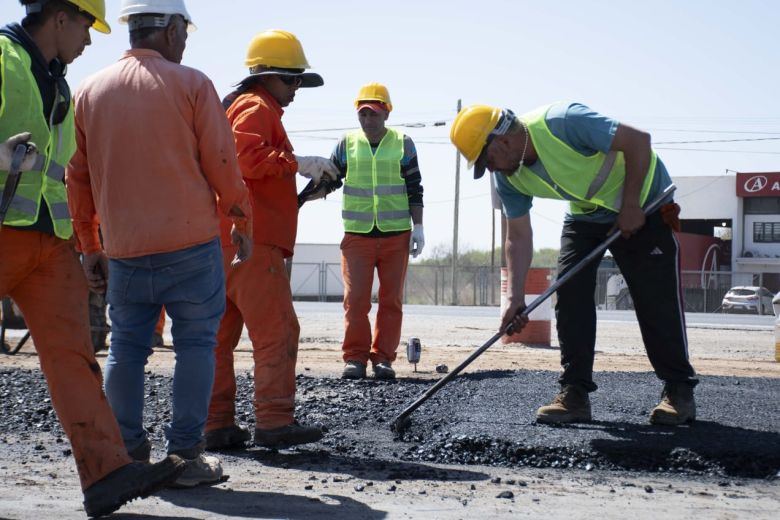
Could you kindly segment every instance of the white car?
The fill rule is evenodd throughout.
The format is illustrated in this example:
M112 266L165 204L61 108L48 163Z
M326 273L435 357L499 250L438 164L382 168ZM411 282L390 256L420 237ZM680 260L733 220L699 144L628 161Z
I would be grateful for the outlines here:
M744 312L767 315L773 315L773 294L764 287L750 286L737 286L730 289L725 295L722 301L721 308L723 312Z

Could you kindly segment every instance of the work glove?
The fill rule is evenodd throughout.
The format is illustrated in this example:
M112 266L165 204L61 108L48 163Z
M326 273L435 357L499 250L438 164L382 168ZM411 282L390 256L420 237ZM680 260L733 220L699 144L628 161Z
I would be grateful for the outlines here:
M414 224L411 234L409 246L410 254L415 258L421 253L424 247L425 242L423 228L423 224Z
M323 175L327 175L332 180L336 180L339 172L333 162L322 157L314 156L297 156L296 154L295 158L298 164L298 172L304 177L312 179L316 185L320 183Z
M82 264L89 288L93 292L100 294L105 294L107 289L108 277L108 256L102 251L83 255Z
M0 170L8 171L10 169L13 155L15 148L20 144L27 144L27 149L26 154L19 171L27 171L33 168L39 156L36 146L32 143L28 143L32 135L28 132L19 134L15 135L0 144Z

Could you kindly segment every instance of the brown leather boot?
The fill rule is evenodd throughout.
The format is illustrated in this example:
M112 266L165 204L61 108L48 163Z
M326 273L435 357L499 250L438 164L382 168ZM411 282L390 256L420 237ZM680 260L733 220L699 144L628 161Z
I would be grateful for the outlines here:
M665 383L661 401L652 411L650 415L650 423L657 425L678 425L694 421L696 414L696 407L693 392L693 386L683 382L668 382Z
M551 404L538 408L536 415L536 420L540 423L557 424L577 422L586 422L591 420L591 410L589 398L587 390L583 386L568 384L563 386L559 393L555 397Z

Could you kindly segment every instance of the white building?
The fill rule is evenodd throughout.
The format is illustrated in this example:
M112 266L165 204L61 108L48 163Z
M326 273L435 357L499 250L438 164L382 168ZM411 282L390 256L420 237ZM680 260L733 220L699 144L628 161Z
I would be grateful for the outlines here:
M722 238L728 254L718 268L736 273L762 274L764 285L774 292L780 290L780 172L765 173L741 173L723 176L673 177L676 187L675 200L681 205L682 253L688 264L707 266L707 253L700 248L686 246L685 235L704 235Z

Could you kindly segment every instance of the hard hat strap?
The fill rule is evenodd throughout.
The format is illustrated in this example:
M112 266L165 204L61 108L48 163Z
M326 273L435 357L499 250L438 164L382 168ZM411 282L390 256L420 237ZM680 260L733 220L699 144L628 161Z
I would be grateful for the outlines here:
M129 30L132 31L148 28L164 28L168 26L174 14L136 14L130 16L128 22ZM184 23L189 23L186 19Z

